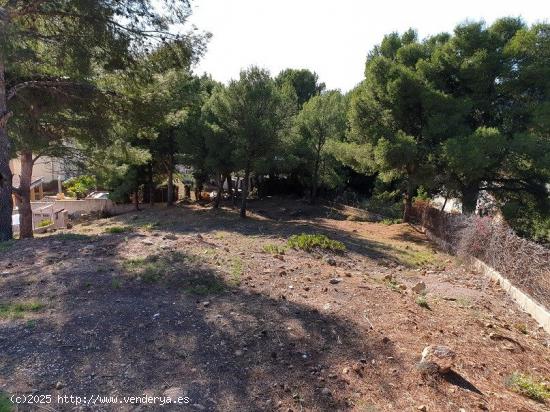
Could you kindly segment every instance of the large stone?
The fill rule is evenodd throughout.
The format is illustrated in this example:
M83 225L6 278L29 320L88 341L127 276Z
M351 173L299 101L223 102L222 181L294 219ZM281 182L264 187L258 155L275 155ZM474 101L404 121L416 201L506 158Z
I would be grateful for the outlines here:
M182 388L178 387L170 387L164 391L163 395L172 399L172 400L180 398L184 398L185 394Z
M453 350L446 346L440 345L429 345L423 349L422 353L422 357L420 362L421 366L436 369L440 373L445 373L449 371L453 366L456 354Z
M417 283L412 287L413 292L420 294L425 293L427 289L426 284L422 281L421 281Z

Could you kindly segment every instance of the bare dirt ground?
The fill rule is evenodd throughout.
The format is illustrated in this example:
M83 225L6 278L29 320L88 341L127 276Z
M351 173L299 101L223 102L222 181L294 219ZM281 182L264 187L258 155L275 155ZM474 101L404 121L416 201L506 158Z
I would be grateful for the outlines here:
M216 211L196 205L154 209L76 225L72 230L10 244L0 249L0 302L6 307L22 302L21 310L0 312L0 389L6 394L54 395L51 405L18 405L18 410L67 410L348 411L543 411L549 408L508 389L506 379L516 371L544 379L550 378L549 337L498 288L431 245L423 235L410 226L355 221L352 209L313 208L297 202L274 199L251 204L252 214L244 222L230 207ZM144 394L155 396L182 394L190 399L187 405L152 406L123 404L81 405L57 404L57 395L93 396L138 396ZM422 349L429 344L446 344L458 353L453 371L439 379L422 379L417 367ZM283 248L290 235L304 232L325 234L344 243L348 250L343 254L310 253ZM427 283L427 308L420 306L411 287L421 280Z

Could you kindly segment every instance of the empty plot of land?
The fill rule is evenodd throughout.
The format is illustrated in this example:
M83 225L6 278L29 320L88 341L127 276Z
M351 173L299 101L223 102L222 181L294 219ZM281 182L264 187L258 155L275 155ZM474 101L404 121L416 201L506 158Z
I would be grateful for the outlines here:
M549 337L526 315L520 312L499 288L438 250L410 226L363 222L345 208L312 207L276 200L252 204L251 218L242 221L229 207L216 211L196 206L154 209L75 225L73 230L0 246L0 388L7 394L132 396L178 394L189 398L189 405L167 406L165 410L257 411L414 410L442 411L475 410L547 410L545 404L519 394L509 382L515 372L542 381L550 376ZM422 349L429 344L445 344L458 353L452 373L436 378L422 377L417 367ZM320 235L344 244L347 251L292 248L287 239L301 233ZM147 406L102 404L84 410L147 410ZM55 410L75 410L75 405L50 405ZM422 281L426 285L421 294L410 290Z

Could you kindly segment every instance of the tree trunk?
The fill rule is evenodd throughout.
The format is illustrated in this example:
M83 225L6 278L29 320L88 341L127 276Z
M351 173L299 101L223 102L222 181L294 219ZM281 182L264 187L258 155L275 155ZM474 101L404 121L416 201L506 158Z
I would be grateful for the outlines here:
M445 209L446 205L448 201L448 195L446 195L444 199L444 201L440 210L442 213Z
M223 185L224 181L223 174L219 174L218 177L218 189L216 197L214 203L213 207L217 209L219 207L221 200L223 192Z
M12 216L13 209L12 188L12 173L9 166L11 144L8 137L7 128L7 121L9 116L9 112L7 106L7 102L4 63L0 53L0 242L13 239Z
M316 161L315 164L313 173L312 177L312 181L310 189L310 204L313 204L312 205L316 203L317 194L318 180L318 161Z
M475 183L466 186L462 190L462 213L467 214L475 213L476 209L478 196L479 192L479 184Z
M249 185L250 168L248 165L245 170L243 185L241 204L240 215L243 219L244 218L246 217L247 197L248 197Z
M407 186L407 191L405 195L403 221L407 223L410 222L412 211L412 202L415 192L416 189L412 184L408 183Z
M21 205L19 209L20 219L20 238L33 238L33 217L31 203L31 196L30 191L32 176L33 165L32 152L30 151L26 150L21 152L20 159L21 165L20 188Z
M167 206L172 206L174 202L173 178L173 170L170 164L170 169L168 170L168 174L167 195Z
M139 188L136 188L134 193L133 196L133 197L135 208L136 211L140 211L139 202Z
M229 173L225 175L225 180L226 178L227 184L228 192L231 198L232 203L234 204L234 199L235 197L233 191L233 187L232 182L231 173Z
M239 191L240 176L237 175L235 186L233 201L233 206L235 207L237 204L237 199L239 195L238 189Z
M154 193L155 195L153 176L153 168L152 163L150 163L148 169L148 186L149 202L150 206L154 206Z

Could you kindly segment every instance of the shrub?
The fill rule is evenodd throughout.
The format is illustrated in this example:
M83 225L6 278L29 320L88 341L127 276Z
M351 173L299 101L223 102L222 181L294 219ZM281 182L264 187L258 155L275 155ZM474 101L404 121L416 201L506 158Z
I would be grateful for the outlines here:
M539 402L545 402L546 399L550 399L550 389L545 384L534 379L533 377L519 373L514 373L508 378L507 383L510 389L522 395L532 399Z
M263 252L275 255L284 255L287 248L286 246L277 245L273 244L267 244L263 246Z
M403 205L401 192L399 190L393 191L379 191L375 189L374 193L367 201L363 202L361 206L370 212L391 218L397 219L403 217Z
M421 307L428 309L430 309L430 308L429 304L425 295L421 295L416 298L416 303Z
M335 252L344 252L346 249L345 245L341 242L334 240L330 239L326 236L321 234L305 234L303 233L299 235L294 235L289 238L288 242L288 246L295 249L299 249L304 250L308 252L315 250L327 250Z
M44 219L38 223L38 227L42 228L48 226L54 223L53 222L51 219Z
M112 226L114 227L109 227L105 229L105 233L116 234L124 233L125 232L130 230L130 228L129 227L119 226Z
M86 175L76 177L66 180L63 184L68 195L72 197L76 197L78 199L84 198L87 194L95 188L97 183L95 177Z

